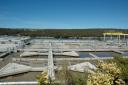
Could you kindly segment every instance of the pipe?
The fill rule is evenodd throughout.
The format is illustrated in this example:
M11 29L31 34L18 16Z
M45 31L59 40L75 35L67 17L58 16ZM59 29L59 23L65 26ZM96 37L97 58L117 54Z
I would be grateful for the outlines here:
M23 82L0 82L0 85L26 85L24 84L29 85L37 85L39 83L36 81L28 81L30 82L26 81L21 81Z

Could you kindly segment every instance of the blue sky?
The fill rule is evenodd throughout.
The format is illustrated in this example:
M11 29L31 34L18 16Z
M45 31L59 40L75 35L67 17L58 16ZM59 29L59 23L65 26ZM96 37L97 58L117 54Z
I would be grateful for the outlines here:
M127 29L128 27L128 0L0 0L0 27L22 28L103 28L123 28Z

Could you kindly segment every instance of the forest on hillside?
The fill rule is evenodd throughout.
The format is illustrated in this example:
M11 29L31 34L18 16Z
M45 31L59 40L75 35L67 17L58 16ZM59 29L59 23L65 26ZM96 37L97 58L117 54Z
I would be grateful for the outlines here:
M49 37L62 38L77 37L75 38L84 37L99 37L103 36L103 33L106 32L119 32L128 33L128 30L126 29L103 29L99 28L101 29L96 28L92 29L18 29L14 28L16 29L8 28L0 28L0 35L15 35L13 36L18 35L25 36L38 37L42 36L43 37Z

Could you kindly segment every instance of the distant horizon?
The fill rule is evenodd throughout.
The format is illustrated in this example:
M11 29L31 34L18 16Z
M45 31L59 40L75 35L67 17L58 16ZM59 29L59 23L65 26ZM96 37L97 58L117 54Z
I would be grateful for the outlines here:
M17 27L18 28L5 27L0 27L0 29L36 29L34 30L39 29L43 29L41 30L45 29L43 30L48 29L52 29L50 30L55 29L59 29L57 30L66 29L111 29L109 30L116 29L127 29L128 31L128 28L106 28L108 27L102 28L97 28L99 27L91 28L85 28L87 27L83 28L29 28L25 27L27 28L23 28Z
M17 29L23 28L27 28L32 29L30 28L41 29L47 28L56 29L73 29L96 28L111 28L128 29L128 0L0 0L0 27L7 28L19 28Z

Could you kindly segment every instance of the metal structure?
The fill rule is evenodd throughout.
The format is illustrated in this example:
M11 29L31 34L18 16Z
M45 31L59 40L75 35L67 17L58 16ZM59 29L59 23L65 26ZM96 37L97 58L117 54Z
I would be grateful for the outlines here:
M117 36L117 38L120 42L120 37L123 36L124 36L124 41L125 39L125 38L128 34L127 34L120 32L105 32L104 34L103 32L104 38L105 41L106 39L106 35L107 35L111 36L111 40L112 39L112 35L113 36Z

